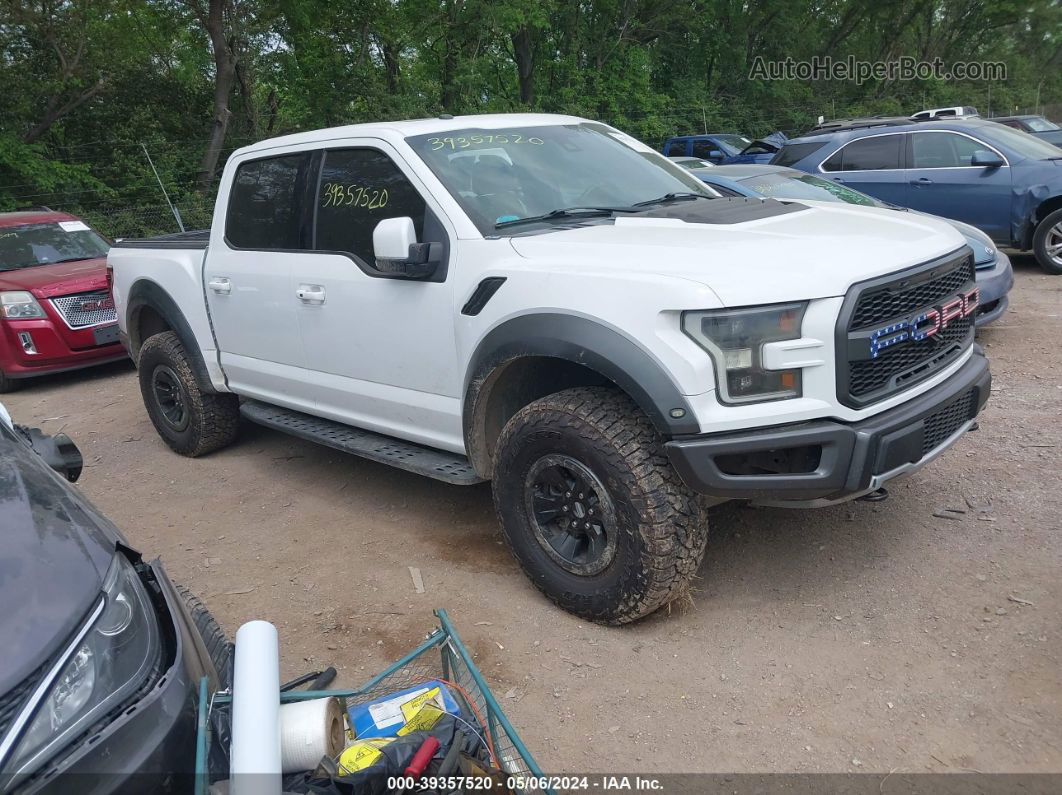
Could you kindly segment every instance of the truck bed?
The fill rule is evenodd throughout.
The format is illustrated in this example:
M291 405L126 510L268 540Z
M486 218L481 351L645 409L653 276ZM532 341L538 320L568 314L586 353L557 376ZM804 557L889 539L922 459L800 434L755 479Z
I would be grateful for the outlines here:
M112 247L125 248L180 249L206 249L209 242L210 228L199 230L193 230L143 238L132 238L118 239Z

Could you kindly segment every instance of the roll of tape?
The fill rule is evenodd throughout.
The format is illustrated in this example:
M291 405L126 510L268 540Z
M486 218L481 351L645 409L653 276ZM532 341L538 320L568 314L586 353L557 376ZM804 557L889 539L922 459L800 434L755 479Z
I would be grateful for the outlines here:
M283 704L280 709L281 739L281 766L284 773L288 773L315 769L324 755L335 759L344 748L344 733L342 713L336 698L324 698Z

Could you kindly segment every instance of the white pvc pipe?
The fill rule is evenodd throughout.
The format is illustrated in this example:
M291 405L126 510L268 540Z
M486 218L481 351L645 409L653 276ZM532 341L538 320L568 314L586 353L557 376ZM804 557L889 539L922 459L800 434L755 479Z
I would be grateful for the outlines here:
M232 710L232 736L230 750L230 790L233 795L278 795L281 791L281 762L279 651L278 632L270 622L257 620L243 624L236 633Z

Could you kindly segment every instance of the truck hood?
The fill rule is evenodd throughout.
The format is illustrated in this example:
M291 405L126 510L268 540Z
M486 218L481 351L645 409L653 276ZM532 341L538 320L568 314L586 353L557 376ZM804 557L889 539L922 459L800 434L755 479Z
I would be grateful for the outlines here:
M0 290L28 290L37 298L47 298L84 292L106 289L106 258L94 258L92 259L43 265L0 272Z
M6 425L0 425L0 605L0 637L4 643L0 662L0 696L9 691L55 655L77 629L100 594L103 581L116 550L117 530L112 534L107 524L60 479L43 460Z
M964 245L965 240L953 227L937 218L848 205L811 207L789 202L800 210L738 223L698 223L687 209L682 218L627 216L607 221L510 238L518 254L531 260L548 260L550 268L588 271L654 273L696 281L713 290L725 307L839 296L853 283L907 268L953 252ZM752 199L716 199L703 205L724 201L759 202Z

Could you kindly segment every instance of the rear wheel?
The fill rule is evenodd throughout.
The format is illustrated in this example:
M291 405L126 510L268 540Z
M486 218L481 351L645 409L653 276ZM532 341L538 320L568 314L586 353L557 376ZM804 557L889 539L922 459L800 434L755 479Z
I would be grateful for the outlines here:
M1053 275L1062 275L1062 209L1058 209L1047 215L1040 223L1036 229L1033 240L1033 249L1038 262L1042 269L1046 272Z
M198 598L183 586L177 584L176 589L180 595L205 645L218 677L218 688L222 690L231 687L234 655L234 648L209 610Z
M0 371L0 393L8 393L18 390L22 385L22 380L11 378Z
M545 397L525 407L507 422L497 445L493 486L496 509L511 551L537 588L564 609L586 619L608 624L623 624L644 616L685 595L701 561L708 535L703 502L685 487L668 462L661 439L647 418L627 396L610 388L576 388Z
M182 455L196 457L226 446L236 439L239 423L239 404L236 395L210 392L201 389L192 369L187 352L175 333L168 331L150 337L140 349L138 364L138 376L144 404L158 433L172 449Z

